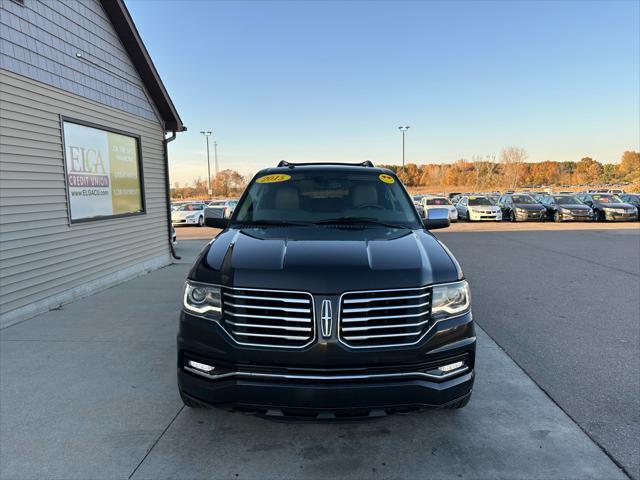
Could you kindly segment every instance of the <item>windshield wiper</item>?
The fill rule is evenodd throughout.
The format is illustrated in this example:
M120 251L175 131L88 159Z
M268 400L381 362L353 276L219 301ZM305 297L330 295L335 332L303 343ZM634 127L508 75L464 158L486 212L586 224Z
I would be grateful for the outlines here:
M314 222L312 224L319 225L328 225L335 224L339 225L368 224L400 229L405 229L410 228L406 226L383 222L371 217L336 217L338 218L327 219Z
M233 222L234 225L238 225L243 227L256 226L307 226L312 224L308 222L281 221L283 220L255 220L253 221L241 221Z

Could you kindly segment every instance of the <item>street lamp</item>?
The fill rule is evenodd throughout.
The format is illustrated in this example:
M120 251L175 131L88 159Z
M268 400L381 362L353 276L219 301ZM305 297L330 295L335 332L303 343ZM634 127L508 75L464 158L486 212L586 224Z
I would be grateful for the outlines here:
M208 172L208 195L212 195L211 179L210 168L209 145L209 136L213 135L212 134L212 131L201 131L200 133L204 135L206 139L207 156Z
M404 172L405 166L405 132L411 127L409 126L399 126L398 128L402 133L402 168Z

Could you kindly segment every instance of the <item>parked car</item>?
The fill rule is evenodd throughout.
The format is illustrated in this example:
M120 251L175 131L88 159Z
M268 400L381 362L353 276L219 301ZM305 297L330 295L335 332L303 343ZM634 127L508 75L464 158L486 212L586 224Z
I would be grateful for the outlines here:
M421 202L422 198L426 195L418 194L412 196L412 200L415 207L418 213L421 218L425 218L426 213L424 208Z
M546 208L546 218L556 222L569 221L592 221L594 218L593 210L573 195L564 195L554 194L542 198L541 202Z
M427 212L431 209L436 208L447 208L449 212L449 220L452 222L456 222L458 219L458 213L455 207L450 200L443 196L425 196L422 200L422 206L425 212Z
M195 202L193 203L188 203L180 206L171 212L172 223L174 226L183 225L196 225L201 228L204 224L204 212L205 204L201 202Z
M206 217L207 225L224 230L203 249L190 272L184 288L178 335L178 387L186 406L221 406L282 417L328 418L363 417L427 407L461 408L468 403L473 386L476 336L472 319L469 287L455 258L428 230L450 225L446 209L432 209L425 220L420 219L405 189L392 171L373 167L370 162L360 165L281 163L279 167L262 170L251 180L231 219Z
M501 208L503 219L507 219L513 222L520 221L544 221L546 216L546 208L534 199L529 194L513 193L502 195L499 202L499 207Z
M502 213L500 207L494 205L489 198L485 196L465 195L459 201L456 206L458 212L459 218L469 221L502 221Z
M213 216L217 216L221 218L230 218L238 202L237 200L232 200L229 199L225 200L216 200L212 201L207 204L207 209L211 209L210 214Z
M624 194L620 196L620 197L623 202L633 205L636 207L638 214L638 220L640 220L640 194Z
M633 221L637 219L638 212L636 207L631 204L623 202L619 197L613 194L605 193L594 193L590 194L584 194L577 197L593 209L595 221Z

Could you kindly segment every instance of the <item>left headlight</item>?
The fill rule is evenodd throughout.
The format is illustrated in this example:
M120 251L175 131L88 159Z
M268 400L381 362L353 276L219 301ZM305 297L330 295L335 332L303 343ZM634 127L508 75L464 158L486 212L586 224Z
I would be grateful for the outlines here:
M183 299L183 306L186 311L192 313L212 319L219 319L221 316L221 289L218 287L191 281L188 280L185 284Z
M449 317L463 314L469 311L471 302L468 283L464 281L441 285L434 285L432 292L432 319L437 320Z

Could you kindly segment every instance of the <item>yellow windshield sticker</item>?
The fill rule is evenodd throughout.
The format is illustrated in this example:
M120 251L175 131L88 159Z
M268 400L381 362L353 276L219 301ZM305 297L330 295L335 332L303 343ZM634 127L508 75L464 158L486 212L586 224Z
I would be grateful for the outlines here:
M380 174L379 177L380 180L385 183L389 184L393 184L395 181L393 177L387 174Z
M291 176L286 174L272 174L270 175L262 176L256 180L256 183L275 183L287 181L291 179Z
M469 198L470 200L474 200L478 198L475 196L470 196Z

